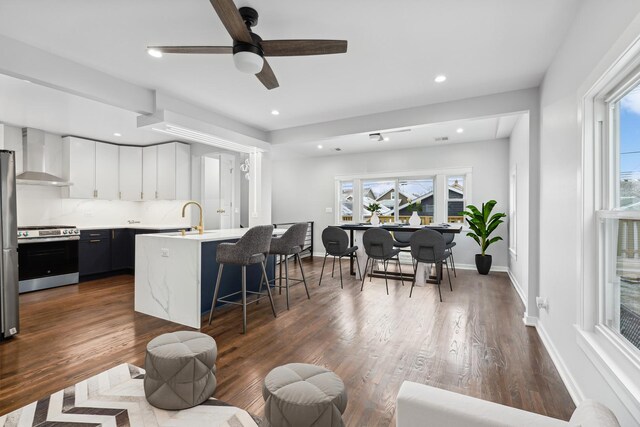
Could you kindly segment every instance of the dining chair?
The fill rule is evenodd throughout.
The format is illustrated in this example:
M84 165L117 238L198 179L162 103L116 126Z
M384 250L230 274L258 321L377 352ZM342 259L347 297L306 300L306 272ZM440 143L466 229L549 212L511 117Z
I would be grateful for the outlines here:
M389 294L388 287L388 263L395 258L399 271L401 281L404 286L404 282L399 257L400 249L394 247L394 240L389 231L381 228L372 228L365 231L363 238L363 243L367 257L367 261L365 265L365 276L369 262L371 260L371 274L370 279L373 274L373 266L376 261L383 261L384 275L387 295ZM362 277L361 291L363 290L364 284L364 277Z
M437 282L440 300L442 302L441 286L442 274L442 263L446 265L451 292L452 288L448 264L445 260L451 255L446 249L444 237L442 233L432 230L424 229L415 232L411 238L411 254L415 261L414 266L414 274L410 294L410 298L415 285L418 265L421 263L428 264L436 264L436 270Z
M340 274L341 288L343 289L342 265L341 261L342 257L350 256L355 256L359 274L362 279L357 252L358 246L349 247L349 238L345 230L334 226L329 226L323 230L322 237L323 244L325 248L325 253L319 283L320 287L327 257L332 255L335 268L336 257L338 260ZM333 275L333 267L332 269L332 277Z
M445 240L446 249L450 254L451 263L454 274L454 277L457 277L454 257L453 256L453 252L452 250L455 245L456 247L456 242L454 242L455 234L451 233L443 233L443 236Z

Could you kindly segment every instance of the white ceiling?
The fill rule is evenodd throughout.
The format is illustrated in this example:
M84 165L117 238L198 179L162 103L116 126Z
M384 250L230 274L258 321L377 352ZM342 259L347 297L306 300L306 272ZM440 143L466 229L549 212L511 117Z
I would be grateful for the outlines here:
M527 114L515 114L506 116L455 121L405 128L401 130L411 129L407 131L395 133L391 130L379 132L384 136L388 137L388 141L372 141L367 133L348 135L320 141L279 144L273 146L273 151L281 158L314 157L360 153L395 150L471 142L479 142L505 138L510 136L518 119ZM448 141L435 141L441 137L447 137ZM462 129L463 133L458 133L457 129ZM340 151L335 150L340 147ZM322 148L318 148L320 144Z
M0 123L22 127L32 127L61 135L71 135L123 144L145 145L177 139L148 130L136 128L137 113L106 105L102 103L0 74ZM113 133L120 133L122 137L116 137Z
M251 5L259 9L260 21L255 31L265 39L292 38L335 38L349 40L347 55L269 59L280 82L280 88L268 92L254 77L235 71L231 56L169 56L156 60L145 53L147 44L198 44L229 45L231 40L207 0L120 0L98 1L76 0L1 0L0 5L0 34L7 36L148 88L157 89L262 129L272 130L537 86L570 25L579 2L575 0L406 0L402 2L383 0L354 1L334 0L281 0L273 2L236 1L238 6ZM441 73L448 75L447 83L437 85L433 81L434 76ZM276 118L269 113L274 108L282 112Z

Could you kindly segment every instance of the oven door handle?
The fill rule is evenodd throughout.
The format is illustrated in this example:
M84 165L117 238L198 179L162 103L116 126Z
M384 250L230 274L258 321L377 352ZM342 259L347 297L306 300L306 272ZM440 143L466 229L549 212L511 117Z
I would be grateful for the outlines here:
M18 240L19 245L20 244L41 243L49 242L70 241L77 241L81 238L78 236L69 236L67 237L62 237L40 238L28 239L22 240Z

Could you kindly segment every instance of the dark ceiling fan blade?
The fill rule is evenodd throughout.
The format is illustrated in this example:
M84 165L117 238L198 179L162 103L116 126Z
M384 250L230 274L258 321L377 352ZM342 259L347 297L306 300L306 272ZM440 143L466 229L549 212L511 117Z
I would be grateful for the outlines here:
M211 3L223 24L232 38L233 40L251 44L253 43L251 36L233 0L210 0Z
M232 54L234 49L230 46L148 46L147 49L152 49L157 50L163 53L178 54Z
M256 76L265 87L270 90L279 87L279 84L275 75L273 71L268 63L265 58L264 64L262 69Z
M262 40L261 46L265 56L296 56L333 54L346 53L347 49L347 40Z

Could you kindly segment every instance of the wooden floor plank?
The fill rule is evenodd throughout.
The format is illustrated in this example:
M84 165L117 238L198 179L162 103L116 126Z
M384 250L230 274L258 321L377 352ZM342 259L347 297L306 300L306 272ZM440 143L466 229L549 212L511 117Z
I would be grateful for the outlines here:
M403 380L410 380L567 420L575 407L536 332L522 324L523 306L505 273L496 273L483 277L472 271L459 271L451 292L447 284L442 286L443 302L439 303L437 287L432 284L419 284L409 299L410 283L389 281L390 295L386 295L384 279L366 280L364 290L360 293L360 281L345 274L345 288L341 291L339 275L325 274L321 288L318 283L322 259L303 261L312 298L308 301L302 286L291 289L291 310L287 312L284 295L276 295L277 320L273 318L268 302L250 306L248 310L248 335L242 335L241 309L234 307L217 312L212 326L204 326L202 331L214 337L218 345L218 387L214 396L259 415L263 413L262 380L273 367L290 362L316 363L335 371L345 382L350 396L344 419L348 426L394 426L395 398ZM0 415L124 362L143 366L146 343L158 334L187 328L133 311L133 276L124 275L20 296L21 335L0 344ZM295 274L296 265L291 263L291 275Z

